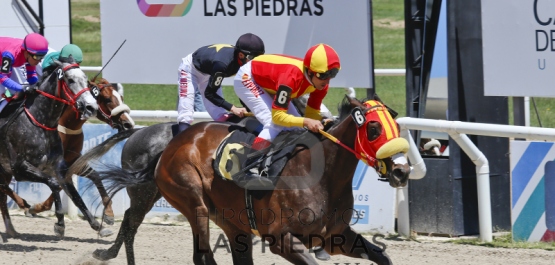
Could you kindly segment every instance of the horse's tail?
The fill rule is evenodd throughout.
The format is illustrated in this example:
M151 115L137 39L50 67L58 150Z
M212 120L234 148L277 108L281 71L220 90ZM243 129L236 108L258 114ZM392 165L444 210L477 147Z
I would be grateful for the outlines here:
M142 128L135 128L128 130L122 131L112 136L87 152L76 160L69 168L66 174L66 180L74 174L82 176L87 174L89 172L90 168L88 163L89 161L98 159L108 152L110 149L118 143L128 138L136 132Z
M111 198L119 191L124 188L134 186L153 181L154 179L154 171L157 165L158 161L162 154L162 152L160 152L148 163L146 167L140 170L136 171L128 171L118 166L112 165L105 165L100 169L98 168L95 170L99 178L103 183L105 187L109 197Z

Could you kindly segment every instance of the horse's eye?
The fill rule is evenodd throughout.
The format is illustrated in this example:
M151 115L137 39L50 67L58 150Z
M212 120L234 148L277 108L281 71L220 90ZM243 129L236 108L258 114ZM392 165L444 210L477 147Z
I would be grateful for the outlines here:
M72 84L76 82L74 80L70 78L71 79L68 79L69 84Z

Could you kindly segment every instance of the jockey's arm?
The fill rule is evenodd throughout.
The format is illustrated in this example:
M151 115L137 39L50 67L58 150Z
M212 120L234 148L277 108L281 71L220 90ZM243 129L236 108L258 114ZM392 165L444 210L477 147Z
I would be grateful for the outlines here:
M316 90L311 93L308 99L306 108L305 113L305 117L313 119L318 120L318 121L322 119L321 111L320 110L324 97L327 95L328 87L325 88L321 90Z
M272 104L272 121L274 124L286 127L303 127L304 118L300 117L296 117L292 115L287 113L289 105L291 100L292 90L289 86L284 85L280 85L275 95L274 96L274 100Z
M18 83L11 79L10 78L11 71L13 70L14 56L9 52L3 52L2 55L1 59L0 72L0 84L1 84L8 89L9 89L15 92L18 92L23 90L22 86Z
M221 107L229 111L230 111L233 106L231 103L227 102L224 98L217 94L218 90L221 88L221 84L224 78L225 78L224 74L226 65L220 62L215 62L214 64L208 84L205 90L204 97L216 106Z
M25 65L26 69L27 76L27 80L30 85L33 85L37 83L39 79L36 70L36 66L28 65L29 64Z

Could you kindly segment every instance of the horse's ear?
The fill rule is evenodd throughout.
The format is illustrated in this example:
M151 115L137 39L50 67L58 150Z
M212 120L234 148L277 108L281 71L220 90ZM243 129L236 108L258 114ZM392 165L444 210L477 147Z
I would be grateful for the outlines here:
M75 63L74 57L73 57L71 53L68 57L68 63Z
M358 99L350 97L349 95L345 94L344 102L345 101L349 102L349 104L353 107L358 107L362 106L362 104Z
M381 98L376 94L378 93L374 93L374 95L373 99L383 104L385 103L381 100Z
M56 59L52 59L55 64L59 67L60 67L64 64L62 62Z

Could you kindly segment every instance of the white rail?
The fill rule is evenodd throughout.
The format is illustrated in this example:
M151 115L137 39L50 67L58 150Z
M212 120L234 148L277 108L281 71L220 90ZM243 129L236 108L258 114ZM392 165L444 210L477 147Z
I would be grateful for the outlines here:
M448 133L450 137L454 140L476 165L478 198L480 239L485 242L492 242L492 236L491 205L490 190L490 176L488 160L480 150L473 143L466 134L488 136L518 138L524 138L530 140L540 140L555 141L555 129L547 128L491 124L427 119L403 117L397 119L404 136L410 135L409 130L424 130ZM398 197L400 206L399 209L408 210L408 199L408 190L405 188L402 195ZM407 218L403 218L403 229L404 233L411 230L406 228L408 221L408 214L405 213Z

